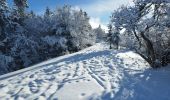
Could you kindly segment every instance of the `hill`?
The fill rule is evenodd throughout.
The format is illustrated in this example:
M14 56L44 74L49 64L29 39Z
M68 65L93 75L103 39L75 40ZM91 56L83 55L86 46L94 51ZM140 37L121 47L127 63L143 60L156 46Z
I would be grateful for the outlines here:
M30 100L97 100L158 100L166 100L170 99L170 86L169 88L170 80L170 69L169 67L153 70L155 69L150 69L149 65L138 55L132 51L126 50L109 50L106 44L100 43L79 52L75 53L49 60L23 70L18 71L4 75L0 76L0 99L2 100L6 99L23 100L25 99Z

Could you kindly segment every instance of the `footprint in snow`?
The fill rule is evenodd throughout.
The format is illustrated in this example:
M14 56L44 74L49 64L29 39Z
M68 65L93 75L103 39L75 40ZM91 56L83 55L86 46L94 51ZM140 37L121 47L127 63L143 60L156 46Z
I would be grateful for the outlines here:
M83 64L88 64L88 62L87 61L83 61Z
M79 81L80 80L76 80L77 84Z
M30 89L31 92L34 93L38 93L39 91L38 84L37 86L36 82L32 81L34 82L30 82L28 85Z
M2 88L6 86L4 84L0 84L0 88Z
M44 80L52 81L56 79L55 76L51 75L52 76L47 76L43 77L46 79Z
M85 96L86 94L85 93L81 93L81 96Z
M39 91L39 85L41 85L44 81L41 79L37 79L33 81L28 83L28 85L30 89L31 92L34 93L38 93Z
M92 80L89 79L83 79L84 82L88 82Z
M34 75L33 74L28 77L30 78L34 78Z

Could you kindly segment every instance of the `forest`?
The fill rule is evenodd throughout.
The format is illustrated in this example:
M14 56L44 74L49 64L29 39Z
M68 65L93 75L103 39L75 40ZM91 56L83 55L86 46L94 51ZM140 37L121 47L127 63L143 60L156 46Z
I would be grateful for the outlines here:
M86 12L80 10L76 10L71 7L72 6L66 5L53 11L52 11L47 7L43 15L38 15L31 11L26 13L26 9L30 6L27 4L27 0L13 0L14 4L11 9L7 4L6 0L1 0L0 3L0 60L1 60L0 64L1 74L25 68L29 66L46 60L52 58L66 54L79 51L84 48L88 47L92 45L96 42L96 33L102 35L104 32L100 27L96 29L92 29L89 23L89 17Z

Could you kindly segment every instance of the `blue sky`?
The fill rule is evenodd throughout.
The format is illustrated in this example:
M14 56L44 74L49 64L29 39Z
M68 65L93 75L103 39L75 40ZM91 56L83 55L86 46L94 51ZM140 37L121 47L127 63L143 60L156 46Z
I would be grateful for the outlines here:
M123 5L127 5L131 3L133 1L131 0L28 0L29 8L28 10L32 10L39 14L42 14L47 6L51 8L51 9L55 9L56 7L60 7L66 4L72 5L74 7L78 9L80 8L87 12L91 19L90 18L90 23L92 26L94 28L98 26L100 23L102 26L102 28L106 29L106 25L107 25L109 21L109 16L111 15L111 11L112 12L120 6ZM14 1L12 0L8 0L11 6L11 1Z

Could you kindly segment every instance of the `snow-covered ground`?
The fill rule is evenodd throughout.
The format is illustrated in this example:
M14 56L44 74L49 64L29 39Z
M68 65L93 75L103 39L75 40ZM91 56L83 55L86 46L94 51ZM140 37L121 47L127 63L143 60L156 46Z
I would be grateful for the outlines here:
M109 100L170 100L170 68L168 67L154 70L149 68L149 66L140 56L136 54L131 51L125 50L120 50L118 51L114 50L110 50L103 44L96 44L96 45L76 53L56 58L36 65L29 68L1 76L0 77L0 100L47 100Z

